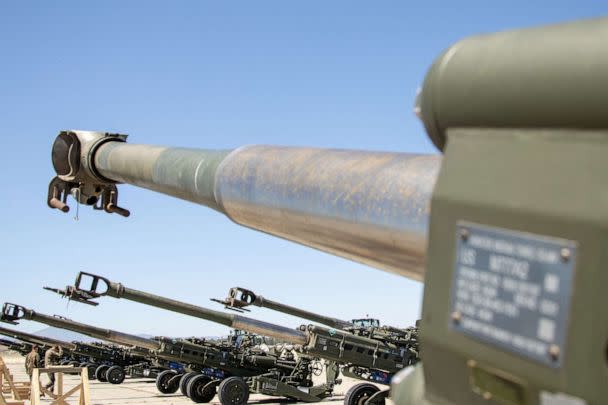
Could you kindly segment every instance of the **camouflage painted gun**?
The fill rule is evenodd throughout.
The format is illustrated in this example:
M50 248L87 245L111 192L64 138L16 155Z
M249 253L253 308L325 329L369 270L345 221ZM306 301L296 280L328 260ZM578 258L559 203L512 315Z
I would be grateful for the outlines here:
M3 346L7 348L7 350L11 350L17 352L23 356L25 356L31 352L33 344L25 342L21 342L0 338L0 346Z
M425 282L421 335L423 364L394 378L393 400L406 404L481 404L543 405L557 403L599 405L608 397L608 327L603 309L608 306L605 247L608 243L608 213L605 195L608 166L608 52L608 18L469 37L446 50L429 69L415 109L444 158L391 153L262 146L250 146L230 151L211 151L126 144L126 136L96 132L62 131L53 145L53 162L57 176L50 184L48 205L65 211L68 194L108 212L128 213L117 205L117 183L127 183L205 205L229 216L234 222L334 254Z
M345 374L360 379L385 385L389 384L394 374L418 361L417 353L411 349L409 341L389 342L370 337L354 335L348 331L311 325L303 326L298 330L288 328L234 314L228 314L136 290L91 273L80 272L72 291L80 292L81 296L96 297L106 296L125 299L207 320L233 328L272 337L285 342L300 346L307 355L324 359L331 363L339 364ZM388 390L381 391L375 384L363 383L352 388L347 394L345 403L349 405L358 403L367 398L374 403L382 403L389 394Z
M387 325L381 325L379 319L368 318L355 319L348 321L335 318L315 313L272 300L255 293L251 290L240 287L234 287L229 290L228 297L222 300L218 299L210 299L214 302L222 304L225 308L239 312L250 311L247 307L254 306L266 308L321 324L333 328L340 329L354 334L358 336L362 336L385 342L392 343L402 346L407 346L410 353L411 364L415 364L419 353L418 334L418 327L398 328ZM351 375L348 370L344 370L344 376L360 378L355 375ZM74 289L74 293L87 295L87 291L78 292Z
M1 320L13 322L22 319L32 320L112 342L144 349L148 357L167 362L178 362L183 364L188 372L184 375L169 369L158 373L156 384L160 392L166 394L175 393L178 389L197 403L208 402L215 396L218 388L222 403L231 403L230 386L237 376L246 378L252 389L268 395L285 396L311 402L315 402L330 394L334 382L317 387L312 386L312 376L318 367L313 360L305 357L298 359L286 359L249 347L203 342L199 345L186 340L161 337L150 339L84 324L61 318L45 315L15 304L5 304ZM109 378L117 378L118 367L106 371ZM309 389L308 393L298 390L298 385ZM241 344L243 339L238 339Z
M62 329L69 330L114 343L138 347L127 350L121 347L100 344L70 343L47 339L48 343L65 348L71 353L91 359L87 364L90 375L94 371L95 377L102 382L109 382L113 384L120 384L124 381L128 371L132 369L137 370L143 368L147 370L147 377L154 377L161 370L166 368L151 363L149 349L152 345L145 346L146 340L142 338L108 330L97 329L87 325L79 324L61 317L45 315L19 305L6 303L3 307L0 321L13 324L20 320L31 320ZM36 342L44 342L47 338L33 337ZM22 336L26 336L22 332L18 332ZM69 360L63 364L70 364Z

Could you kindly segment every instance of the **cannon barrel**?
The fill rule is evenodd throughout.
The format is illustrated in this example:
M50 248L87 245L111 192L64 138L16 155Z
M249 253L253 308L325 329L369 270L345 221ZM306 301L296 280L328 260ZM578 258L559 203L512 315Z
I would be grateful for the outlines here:
M283 313L305 319L334 328L341 329L353 326L352 322L350 322L327 316L322 315L268 299L260 295L256 294L252 291L241 287L230 288L229 295L226 299L222 300L213 299L213 301L223 304L226 308L236 310L242 310L251 305L266 308Z
M83 204L96 205L108 212L129 213L118 205L116 183L127 183L207 206L225 214L236 223L324 251L419 280L423 279L430 198L441 161L439 156L397 153L270 146L246 146L230 151L219 151L126 144L126 136L84 131L64 131L58 135L53 146L52 159L57 175L49 187L48 205L54 209L70 195Z
M2 327L0 327L0 334L6 336L30 343L42 345L47 346L58 346L68 350L73 351L77 349L77 345L73 343L32 334L14 330Z
M101 276L83 272L79 272L75 285L67 289L72 294L80 294L79 299L93 299L105 296L125 299L207 320L245 331L262 335L274 337L285 342L302 345L309 355L321 357L327 360L351 364L360 367L383 370L389 372L395 372L408 365L411 359L404 354L407 350L407 345L400 345L368 337L354 335L350 332L310 325L297 330L233 314L229 314L158 296L128 288L119 283L113 282Z
M97 339L105 340L113 343L152 350L158 350L161 345L157 341L108 329L104 329L54 316L45 315L19 305L6 303L3 308L1 320L13 323L18 320L23 319L39 322L51 326L87 335Z
M297 344L307 344L306 334L301 331L238 315L221 312L160 296L128 288L119 283L113 282L103 277L80 271L73 289L68 289L75 293L84 293L83 297L90 297L108 296L116 298L121 298L206 320L224 325L231 328L276 338L282 341ZM90 287L85 287L83 283L90 281Z

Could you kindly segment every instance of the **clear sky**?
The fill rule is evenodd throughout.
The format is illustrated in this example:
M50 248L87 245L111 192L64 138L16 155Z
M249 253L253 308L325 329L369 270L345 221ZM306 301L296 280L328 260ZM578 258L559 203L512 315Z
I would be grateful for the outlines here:
M448 45L468 35L606 14L606 1L320 1L207 1L1 2L0 7L0 181L3 188L0 215L0 300L16 302L46 313L62 315L127 332L170 335L218 335L228 331L224 327L128 302L106 299L99 308L70 304L41 289L42 285L66 285L82 270L100 273L128 286L211 307L209 297L224 297L230 286L246 286L267 297L344 319L369 315L398 326L410 325L419 315L423 285L240 227L212 210L129 186L121 187L121 204L133 212L129 219L81 208L79 222L73 219L75 210L66 215L46 208L47 185L54 174L50 160L50 148L56 134L62 129L84 129L128 133L130 142L204 148L231 148L256 143L436 153L412 112L414 95L433 59ZM302 321L259 309L252 316L294 327ZM44 328L40 324L24 323L22 329L33 331Z

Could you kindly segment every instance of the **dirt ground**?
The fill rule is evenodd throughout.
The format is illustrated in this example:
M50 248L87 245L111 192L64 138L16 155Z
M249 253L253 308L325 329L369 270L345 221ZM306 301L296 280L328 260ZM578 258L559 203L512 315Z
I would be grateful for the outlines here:
M90 381L90 392L93 405L160 404L194 404L191 400L178 394L170 395L162 395L157 391L154 381L142 379L127 379L122 385L115 385ZM18 354L11 352L1 352L0 354L9 367L16 381L27 381L27 376L24 367L24 358ZM333 397L325 399L321 404L325 403L338 405L343 403L344 396L348 389L361 381L343 377L343 383L335 388ZM273 404L294 403L287 400L281 401L276 398L263 395L253 394L248 403L269 405ZM76 376L65 376L65 392L78 384ZM42 399L41 404L49 404L53 401L48 399ZM216 405L220 405L217 396L210 403ZM41 378L43 384L47 382L46 375ZM78 404L76 397L71 403Z

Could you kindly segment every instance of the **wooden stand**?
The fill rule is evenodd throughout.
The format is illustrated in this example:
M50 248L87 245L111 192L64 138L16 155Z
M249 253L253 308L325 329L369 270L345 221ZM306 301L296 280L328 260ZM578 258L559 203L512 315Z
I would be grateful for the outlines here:
M78 405L91 405L90 399L88 373L87 368L76 368L69 366L55 366L50 368L34 369L32 379L33 382L31 391L30 402L31 405L40 405L40 397L43 393L54 399L50 405L72 405L66 399L79 392L78 401ZM57 393L51 392L40 385L40 373L54 373L56 377L55 382ZM79 374L80 378L80 383L76 386L66 391L64 389L64 374Z
M14 382L12 375L10 372L3 359L0 356L0 405L23 405L25 401L22 401L30 395L30 382L22 382L18 383ZM3 396L6 394L12 394L12 398L8 400Z

